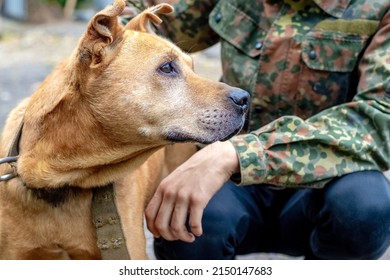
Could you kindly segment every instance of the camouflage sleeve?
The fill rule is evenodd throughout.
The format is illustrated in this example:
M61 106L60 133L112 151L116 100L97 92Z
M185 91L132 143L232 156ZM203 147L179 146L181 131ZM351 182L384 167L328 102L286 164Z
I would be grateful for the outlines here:
M330 108L306 120L291 116L282 117L254 132L237 136L231 139L239 156L241 172L241 185L265 183L280 187L321 187L332 178L353 172L364 170L385 170L390 169L390 11L381 22L380 28L371 41L359 63L359 70L360 74L357 92L352 102Z
M139 12L149 6L161 3L168 3L175 7L175 11L172 15L162 16L163 22L157 32L161 35L167 37L185 51L190 52L194 52L199 51L211 46L219 41L219 37L210 27L208 23L208 18L210 13L217 1L218 0L135 0L128 0L128 5L134 8ZM126 18L123 23L131 19L130 18Z

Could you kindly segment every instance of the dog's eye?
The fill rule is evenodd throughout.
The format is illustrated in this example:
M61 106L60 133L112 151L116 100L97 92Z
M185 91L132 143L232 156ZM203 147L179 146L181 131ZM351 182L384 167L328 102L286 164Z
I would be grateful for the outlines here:
M159 70L164 74L168 74L168 75L176 73L176 71L173 65L172 66L172 62L167 62L169 63L166 63L159 67Z

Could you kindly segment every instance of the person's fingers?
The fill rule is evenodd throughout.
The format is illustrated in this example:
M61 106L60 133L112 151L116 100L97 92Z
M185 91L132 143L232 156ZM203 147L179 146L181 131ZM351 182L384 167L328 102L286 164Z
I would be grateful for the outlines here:
M152 234L156 237L160 237L161 235L155 225L155 221L157 216L163 199L163 195L161 191L157 190L155 194L152 198L147 207L145 211L145 215L147 226L147 227Z
M163 193L162 201L161 202L156 216L154 222L154 227L159 234L166 240L177 240L177 238L173 232L172 232L170 227L172 214L175 206L176 200L176 196L175 192L171 189L166 189ZM163 186L161 190L164 190Z
M192 201L192 203L190 207L189 224L190 229L193 234L198 237L202 235L203 234L202 223L202 218L204 210L204 207L201 201Z
M162 237L165 239L170 241L177 240L177 238L174 233L172 233L170 226L171 215L173 210L173 205L171 204L164 204L164 202L161 206L154 223L156 228L160 235Z
M172 218L170 224L172 234L174 234L175 235L177 239L187 242L193 242L195 239L194 235L187 230L186 223L187 218L188 214L188 209L189 205L187 197L178 195L178 199L177 200L172 214Z

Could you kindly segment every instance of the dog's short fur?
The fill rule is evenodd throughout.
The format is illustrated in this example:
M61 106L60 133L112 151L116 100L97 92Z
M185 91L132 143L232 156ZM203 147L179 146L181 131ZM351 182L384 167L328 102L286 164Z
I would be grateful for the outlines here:
M118 208L126 237L126 243L132 259L146 259L143 219L144 209L160 179L182 160L170 157L176 146L163 147L176 142L196 142L207 143L228 138L239 131L243 125L248 96L244 91L199 77L194 72L192 59L168 41L152 33L148 26L150 20L158 25L161 21L156 14L172 12L171 6L163 4L148 9L123 27L118 19L124 8L124 1L118 0L93 17L77 47L68 59L59 64L30 98L25 100L11 112L2 134L0 156L7 155L20 123L24 121L17 167L18 177L0 183L0 259L99 259L101 255L96 243L96 236L91 216L91 188L115 182ZM11 172L12 168L7 164L3 164L0 169L1 175ZM183 148L188 154L179 153L184 159L193 152Z

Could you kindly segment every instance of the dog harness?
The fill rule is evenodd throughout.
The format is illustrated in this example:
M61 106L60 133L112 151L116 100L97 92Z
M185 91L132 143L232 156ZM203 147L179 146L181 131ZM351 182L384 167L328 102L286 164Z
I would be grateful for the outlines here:
M107 260L129 260L130 256L127 249L126 242L119 214L117 209L114 183L111 183L103 187L96 187L92 189L93 193L92 212L93 223L96 229L97 245L101 253L102 259ZM8 163L11 167L13 171L9 173L0 176L0 181L8 181L18 176L16 166L19 155L19 145L22 133L24 122L22 121L13 140L9 151L7 157L0 158L0 164Z

